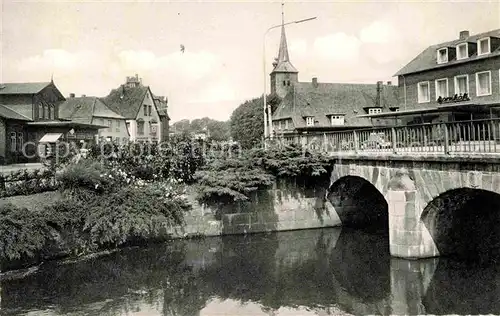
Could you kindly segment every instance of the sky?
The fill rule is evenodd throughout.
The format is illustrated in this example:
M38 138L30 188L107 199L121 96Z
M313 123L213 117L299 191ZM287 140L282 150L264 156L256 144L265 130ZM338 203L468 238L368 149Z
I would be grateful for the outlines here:
M277 57L280 32L279 27L264 35L268 28L281 23L282 1L42 1L23 1L1 0L1 62L0 82L26 82L49 81L53 77L55 84L66 97L71 93L103 97L124 82L126 77L137 74L155 95L167 96L171 121L206 117L227 121L234 109L246 100L261 96L264 90L264 79L268 83L274 57ZM469 30L471 35L500 28L500 1L385 1L284 1L285 22L315 17L312 21L287 26L286 31L291 62L299 70L299 81L309 81L316 76L319 82L375 83L381 81L397 82L393 75L428 46L442 42L457 39L460 30ZM183 54L179 48L182 44L186 48ZM264 45L266 68L264 72Z

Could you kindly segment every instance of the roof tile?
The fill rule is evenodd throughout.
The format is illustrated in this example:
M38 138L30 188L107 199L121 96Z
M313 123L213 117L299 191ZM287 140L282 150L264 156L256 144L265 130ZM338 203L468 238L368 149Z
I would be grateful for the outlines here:
M30 82L26 83L0 83L0 95L13 94L35 94L39 92L50 84L50 82Z
M287 94L283 99L273 116L273 120L291 118L294 122L296 128L306 127L304 116L313 116L317 122L314 127L326 127L331 126L328 115L338 114L344 115L345 121L345 126L351 127L364 126L370 126L370 121L366 118L359 118L355 116L365 113L363 109L376 106L376 84L355 84L333 83L318 83L316 87L311 83L296 83L294 91ZM382 85L381 106L386 108L398 106L397 93L397 86L392 86Z
M403 75L428 70L450 66L450 65L467 63L474 60L489 58L497 56L500 56L500 47L494 51L487 55L478 56L477 53L465 59L457 60L452 60L446 63L441 64L437 64L436 59L436 50L445 47L454 47L460 43L467 42L476 42L480 39L486 37L495 37L500 38L500 29L490 31L470 36L465 40L458 39L430 46L418 55L411 61L395 74L395 76Z

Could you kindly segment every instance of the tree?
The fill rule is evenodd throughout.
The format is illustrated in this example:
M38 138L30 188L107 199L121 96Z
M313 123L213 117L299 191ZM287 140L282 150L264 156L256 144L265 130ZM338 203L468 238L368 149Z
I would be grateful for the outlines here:
M182 120L177 122L172 125L172 128L175 132L180 133L186 132L190 132L190 122L188 119L184 119Z
M260 143L263 137L264 122L263 111L263 98L259 97L248 101L246 101L233 111L230 121L231 134L234 140L239 142L243 148L251 148ZM275 94L271 94L267 99L267 102L271 107L273 113L281 101L281 98Z
M209 133L210 139L217 141L225 141L229 140L230 136L229 126L229 122L218 121L207 117L199 119L195 119L190 121L186 119L179 121L173 124L174 130L179 134L194 135L192 134L200 133L206 131Z
M230 136L230 127L229 122L225 122L213 120L212 120L207 124L207 128L210 134L210 139L217 141L225 141L229 140Z

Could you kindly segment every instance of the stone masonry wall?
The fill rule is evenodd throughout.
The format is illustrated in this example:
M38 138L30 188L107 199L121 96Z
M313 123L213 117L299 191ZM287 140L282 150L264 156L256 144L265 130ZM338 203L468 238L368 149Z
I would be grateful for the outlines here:
M185 226L172 227L171 232L173 236L179 238L198 235L211 236L258 233L267 232L293 230L340 226L341 222L332 205L325 200L325 193L327 188L318 188L314 194L307 195L298 188L288 188L275 185L264 193L270 199L266 201L253 200L245 210L234 205L234 213L221 214L219 221L216 217L217 210L212 206L203 205L196 201L194 192L189 194L188 198L193 206L192 211L185 216Z

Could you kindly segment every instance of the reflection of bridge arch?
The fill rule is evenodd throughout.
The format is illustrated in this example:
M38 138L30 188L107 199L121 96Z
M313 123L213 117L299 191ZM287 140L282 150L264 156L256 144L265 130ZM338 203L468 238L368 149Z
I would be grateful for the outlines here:
M438 250L440 255L456 255L471 258L471 254L490 254L494 250L500 250L500 194L495 193L488 190L469 188L457 188L443 192L430 201L423 210L420 219L428 230Z
M336 179L331 185L327 194L327 198L333 206L343 225L344 226L359 228L377 228L387 232L388 224L388 205L382 193L371 183L362 177L347 175Z

